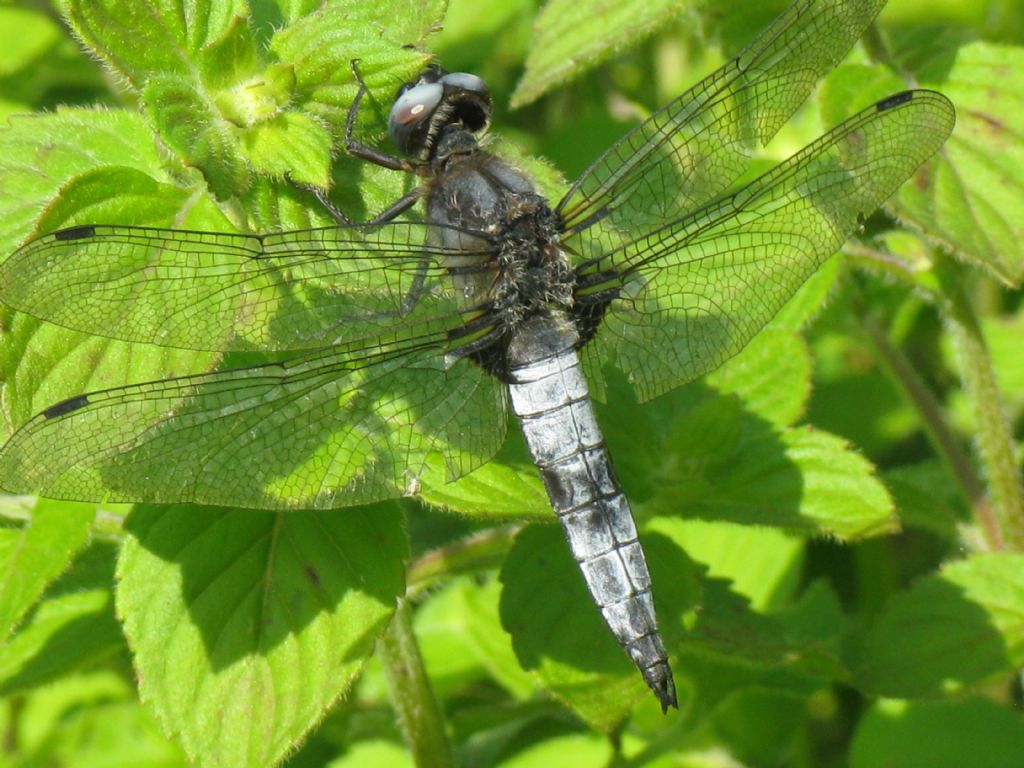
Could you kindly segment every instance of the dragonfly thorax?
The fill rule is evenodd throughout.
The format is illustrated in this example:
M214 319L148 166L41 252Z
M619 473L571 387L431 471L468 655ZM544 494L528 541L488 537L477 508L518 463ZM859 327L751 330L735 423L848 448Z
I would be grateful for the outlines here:
M502 237L498 254L498 278L494 293L495 311L501 315L502 322L513 330L525 319L550 310L567 310L571 306L575 277L567 260L557 244L556 218L546 202L538 195L531 201L522 201L523 207L531 210L512 221Z

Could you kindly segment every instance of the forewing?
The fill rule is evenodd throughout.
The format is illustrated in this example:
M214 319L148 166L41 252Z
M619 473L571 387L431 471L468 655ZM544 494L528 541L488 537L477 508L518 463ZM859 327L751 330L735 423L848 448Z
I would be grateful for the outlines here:
M80 500L136 502L192 502L266 509L343 507L402 495L413 483L429 454L442 455L453 479L486 461L502 443L506 423L504 391L501 384L465 359L445 360L446 333L413 329L408 340L384 348L348 345L315 352L290 361L141 384L88 394L59 403L27 422L0 451L0 483L6 491Z
M575 183L556 209L564 222L567 246L584 260L599 256L607 238L643 234L702 206L727 190L747 169L755 148L767 142L806 98L816 81L842 59L884 4L885 0L796 0L737 57L668 104L612 145Z
M579 266L576 310L581 316L604 319L589 349L600 361L612 357L629 376L644 400L707 373L735 354L766 324L813 271L839 248L846 238L940 147L951 132L955 118L953 107L942 94L921 90L897 94L856 115L740 191L642 237L611 246L601 258ZM605 306L609 295L619 296Z
M456 249L465 234L458 230L447 231L443 248L435 230L417 222L294 231L267 235L228 234L103 225L77 227L42 236L24 246L0 264L0 301L35 317L97 336L197 350L306 351L332 344L375 338L390 339L400 328L442 321L471 310L479 299L457 290L445 271L446 261L456 257L463 273L489 274L491 249L485 240L465 235L466 250Z

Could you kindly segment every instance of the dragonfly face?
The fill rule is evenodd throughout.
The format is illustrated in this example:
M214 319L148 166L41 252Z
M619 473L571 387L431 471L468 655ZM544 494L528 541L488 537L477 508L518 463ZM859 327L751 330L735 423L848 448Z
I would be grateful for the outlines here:
M444 136L458 128L475 136L485 129L489 121L491 109L490 92L482 79L468 73L449 73L434 65L425 70L415 82L406 84L399 90L389 115L388 128L392 144L404 155L425 160L432 157L444 158L447 152L437 147L444 144Z
M26 423L0 451L0 481L8 491L85 500L192 502L271 509L340 507L400 496L415 484L428 458L441 457L453 479L487 462L504 440L507 408L515 413L572 551L605 621L665 708L676 703L672 675L658 629L645 557L591 407L581 360L623 368L641 400L649 399L704 374L740 351L819 265L947 139L955 117L949 101L930 90L899 93L858 113L785 162L736 191L756 145L766 143L806 96L815 79L839 61L884 3L880 0L797 0L740 55L633 129L595 160L554 207L548 204L525 174L476 144L490 114L490 95L479 77L432 68L400 92L391 111L388 131L403 157L393 157L345 136L349 152L392 169L416 173L425 183L369 223L262 235L178 231L97 224L41 236L0 263L0 300L37 317L104 337L193 349L289 352L286 361L87 393L53 405ZM422 199L425 222L398 220Z

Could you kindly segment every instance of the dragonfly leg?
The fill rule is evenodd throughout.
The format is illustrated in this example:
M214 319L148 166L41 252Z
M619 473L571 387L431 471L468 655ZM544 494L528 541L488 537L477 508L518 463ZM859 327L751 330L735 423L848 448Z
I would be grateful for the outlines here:
M323 207L339 224L351 226L357 223L349 217L339 208L338 208L330 198L327 190L319 187L313 186L301 185L301 188L312 193Z
M363 97L370 91L358 70L358 58L350 62L351 70L359 88L347 115L344 138L346 149L350 155L389 169L402 171L419 175L424 175L424 170L421 165L374 148L357 140L354 135L355 124Z
M347 115L344 139L347 152L352 156L392 170L397 170L424 176L424 166L383 152L360 142L354 136L356 119L364 96L370 92L358 70L358 60L352 60L351 65L352 72L359 88ZM295 185L312 193L328 213L341 225L350 226L356 224L376 224L391 221L412 207L422 197L423 191L418 187L407 193L372 218L364 222L356 222L333 203L326 190L318 187L305 185Z
M374 224L387 222L392 220L412 207L423 196L423 191L419 186L412 190L390 205L383 211L366 222L368 224Z

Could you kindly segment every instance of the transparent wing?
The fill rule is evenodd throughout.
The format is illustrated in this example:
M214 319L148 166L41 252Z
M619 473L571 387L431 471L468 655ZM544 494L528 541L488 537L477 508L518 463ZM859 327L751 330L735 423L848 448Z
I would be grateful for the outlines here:
M285 232L266 235L231 234L98 225L72 228L40 237L24 246L0 264L0 302L39 318L94 335L196 350L307 351L340 341L394 337L398 329L473 312L484 297L474 295L465 287L482 284L492 268L490 243L454 228L438 238L437 230L420 223L394 223ZM482 279L453 281L444 269L456 263L463 275L477 273Z
M806 98L816 81L840 61L884 4L885 0L796 0L737 57L668 104L616 142L582 174L557 207L568 235L566 242L584 260L600 256L601 238L572 238L578 231L643 234L702 206L722 193L746 171L755 148L769 140Z
M956 115L950 102L941 94L924 90L899 93L856 115L741 190L642 237L606 241L603 256L579 266L575 312L592 322L604 320L588 349L599 361L611 358L629 375L642 399L653 397L712 370L734 354L767 323L803 282L864 220L940 148L952 130Z
M413 328L408 341L386 347L350 345L315 352L290 361L129 386L83 395L54 405L25 424L0 451L0 483L6 491L80 500L138 502L193 502L267 509L341 507L398 496L408 488L431 452L443 457L453 478L472 470L492 456L503 440L506 424L504 391L500 383L463 358L450 366L443 355L446 333Z

